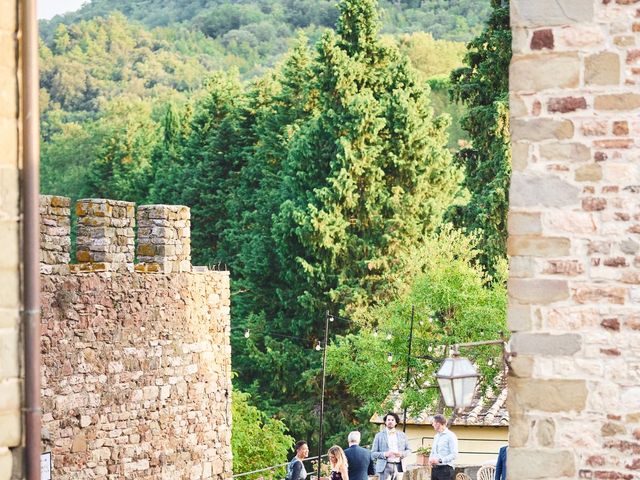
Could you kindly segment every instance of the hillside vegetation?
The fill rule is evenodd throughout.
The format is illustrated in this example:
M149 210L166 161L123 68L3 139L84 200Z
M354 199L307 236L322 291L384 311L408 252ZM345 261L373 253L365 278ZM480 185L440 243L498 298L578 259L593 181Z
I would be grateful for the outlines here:
M42 193L188 205L192 213L192 252L194 264L228 267L233 278L232 341L236 415L249 415L247 422L234 422L234 428L260 428L274 442L273 449L251 444L251 434L234 431L237 472L281 461L294 436L317 445L322 333L326 311L341 316L331 325L325 420L325 443L341 443L355 424L367 434L368 419L406 368L406 328L411 305L419 305L423 321L415 332L423 347L492 338L505 327L504 250L506 202L510 168L506 85L510 38L508 9L498 0L341 0L338 6L330 0L146 0L94 0L80 10L41 24ZM499 369L489 348L477 357L487 383ZM420 389L407 389L411 406L433 398ZM420 373L431 376L433 364ZM385 382L375 382L378 369Z

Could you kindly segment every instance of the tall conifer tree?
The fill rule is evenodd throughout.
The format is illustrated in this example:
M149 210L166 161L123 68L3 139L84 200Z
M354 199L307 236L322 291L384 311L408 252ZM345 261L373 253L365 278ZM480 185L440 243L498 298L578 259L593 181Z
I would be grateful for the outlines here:
M492 0L493 12L483 32L468 45L468 51L464 58L465 66L452 72L451 77L453 98L466 104L468 109L461 126L470 134L471 146L460 151L457 155L457 161L466 171L464 185L471 194L470 203L454 212L454 222L470 231L478 230L480 237L480 261L489 273L494 273L497 259L506 258L506 220L508 208L508 192L511 169L508 100L508 69L511 56L511 36L508 1Z

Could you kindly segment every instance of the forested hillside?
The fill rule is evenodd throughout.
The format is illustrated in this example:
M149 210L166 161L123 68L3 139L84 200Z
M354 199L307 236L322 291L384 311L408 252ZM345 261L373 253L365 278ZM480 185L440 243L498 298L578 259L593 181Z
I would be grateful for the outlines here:
M369 415L382 404L387 390L399 383L397 371L404 371L407 318L412 303L438 322L421 322L415 333L425 346L494 338L504 327L504 227L509 169L506 85L510 38L507 8L498 0L341 0L337 6L334 0L137 0L94 0L79 11L42 23L42 193L115 198L137 202L185 204L191 207L193 263L228 267L232 276L232 341L236 412L250 412L251 421L234 423L236 428L265 421L279 444L250 458L236 454L236 469L258 468L277 452L278 460L287 447L283 424L294 437L317 443L323 321L327 310L337 315L330 332L330 374L326 391L325 439L340 443L356 423L366 434ZM498 371L488 348L477 359L488 383ZM237 452L257 451L246 447L252 435L235 435ZM431 397L418 390L407 390L409 405Z

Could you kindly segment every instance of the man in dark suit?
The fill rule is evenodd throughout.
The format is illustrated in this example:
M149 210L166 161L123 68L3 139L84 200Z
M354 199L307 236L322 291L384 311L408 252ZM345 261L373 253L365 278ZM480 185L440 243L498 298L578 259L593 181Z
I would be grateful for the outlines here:
M507 445L500 448L497 462L496 467L495 476L495 480L506 480L507 476L506 472L507 460Z
M369 475L374 475L374 468L370 450L359 446L361 435L359 431L351 431L348 436L348 441L349 447L344 450L348 463L348 470L349 480L367 480Z

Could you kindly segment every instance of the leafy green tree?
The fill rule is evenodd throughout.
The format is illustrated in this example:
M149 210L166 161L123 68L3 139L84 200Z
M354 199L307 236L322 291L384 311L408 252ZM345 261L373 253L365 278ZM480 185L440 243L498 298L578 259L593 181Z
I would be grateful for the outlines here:
M478 253L476 246L477 239L445 226L440 232L427 239L413 254L415 274L407 292L394 300L366 310L360 332L339 337L329 349L328 371L348 385L349 392L362 402L363 408L369 415L384 405L390 392L397 388L402 392L403 402L414 414L428 407L435 408L439 399L434 376L445 353L445 347L464 342L499 339L506 328L506 262L502 261L498 266L497 276L490 280L475 260ZM491 387L504 366L500 359L501 350L499 346L487 346L464 351L464 355L475 361L481 373L483 389ZM416 311L413 333L410 381L405 385L409 331L412 306ZM418 357L430 357L434 360L425 360Z
M453 98L464 103L469 108L462 122L463 128L470 134L471 146L460 151L456 159L466 172L464 183L471 196L469 203L453 213L454 221L469 231L479 230L481 238L481 263L492 273L495 269L495 263L497 259L506 257L506 219L508 208L508 191L511 168L508 103L508 68L511 56L511 38L508 3L504 5L500 0L492 0L493 11L485 30L468 45L468 52L465 57L465 66L452 72L451 77Z
M252 398L248 394L235 390L232 395L232 438L233 470L237 473L242 473L286 462L288 453L293 445L294 439L286 434L287 428L279 419L270 418L249 403ZM272 478L283 478L284 470L271 472ZM261 473L246 478L264 478L265 474Z

